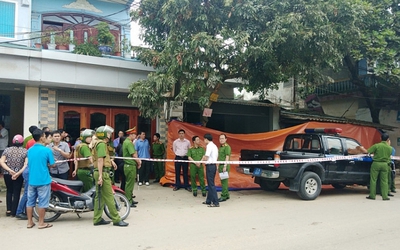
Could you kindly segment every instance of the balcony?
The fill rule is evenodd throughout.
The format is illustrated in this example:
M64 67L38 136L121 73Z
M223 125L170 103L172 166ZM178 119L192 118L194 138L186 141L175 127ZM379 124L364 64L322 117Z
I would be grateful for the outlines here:
M318 95L319 96L323 96L340 94L344 94L354 92L358 90L358 87L351 82L350 80L345 80L347 81L341 81L323 85L319 86L317 86L314 93Z

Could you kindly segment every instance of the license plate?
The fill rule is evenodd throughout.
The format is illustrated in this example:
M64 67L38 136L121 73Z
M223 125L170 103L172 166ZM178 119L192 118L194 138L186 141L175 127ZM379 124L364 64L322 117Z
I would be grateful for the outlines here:
M253 172L253 175L256 176L260 176L262 171L261 172L261 168L255 168Z
M272 171L264 171L266 172L262 172L261 175L263 177L271 177L272 175Z

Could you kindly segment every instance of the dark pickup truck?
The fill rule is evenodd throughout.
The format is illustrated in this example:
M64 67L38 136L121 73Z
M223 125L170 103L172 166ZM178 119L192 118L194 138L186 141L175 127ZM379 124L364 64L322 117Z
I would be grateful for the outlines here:
M369 156L352 158L350 154L356 154L361 146L359 142L354 139L340 136L336 133L342 129L306 129L306 133L288 135L285 140L282 151L245 150L241 150L241 161L284 160L292 160L288 163L262 164L240 164L237 170L244 174L253 175L255 183L259 184L262 189L272 191L278 189L281 183L288 187L290 191L295 191L301 199L308 200L313 200L317 198L321 191L321 185L326 184L330 184L334 187L340 189L348 185L356 184L361 185L369 185L370 177L370 169L372 160ZM349 159L343 159L343 156L349 156Z

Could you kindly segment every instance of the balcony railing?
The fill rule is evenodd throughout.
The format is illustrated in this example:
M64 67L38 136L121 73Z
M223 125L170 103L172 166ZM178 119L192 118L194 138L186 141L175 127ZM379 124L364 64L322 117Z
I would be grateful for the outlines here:
M347 81L343 81L331 83L325 85L317 86L314 93L318 95L319 96L328 95L341 94L346 93L353 92L358 90L358 87L351 82L350 80L345 80Z

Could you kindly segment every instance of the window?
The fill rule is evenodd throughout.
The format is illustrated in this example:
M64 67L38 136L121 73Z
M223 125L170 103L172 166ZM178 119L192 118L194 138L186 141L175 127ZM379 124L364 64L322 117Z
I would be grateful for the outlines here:
M339 154L339 155L343 154L342 144L341 143L340 139L334 138L327 138L327 142L328 146L329 154Z
M15 3L0 1L0 37L4 37L13 38L15 37L15 13L16 5Z
M362 151L361 152L359 146L361 145L356 141L352 139L348 138L346 140L346 145L348 154L352 155L364 153Z

